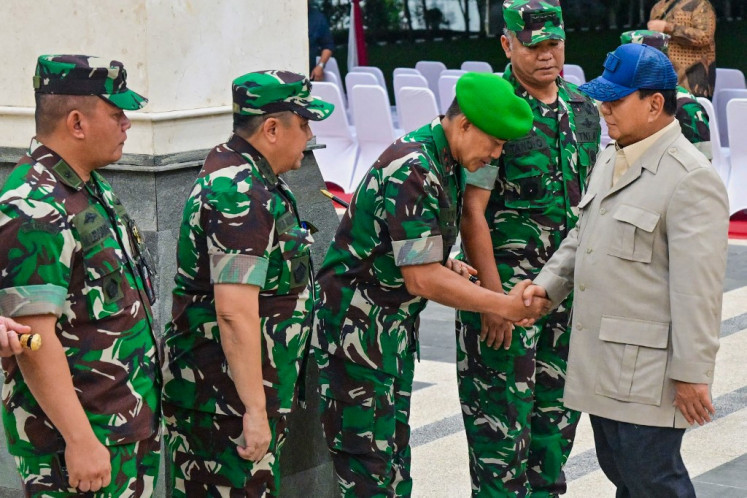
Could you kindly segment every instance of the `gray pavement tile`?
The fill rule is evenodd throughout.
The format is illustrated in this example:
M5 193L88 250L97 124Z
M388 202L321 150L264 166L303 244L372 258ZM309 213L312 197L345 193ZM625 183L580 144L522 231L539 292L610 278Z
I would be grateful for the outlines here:
M747 496L747 455L743 455L739 457L694 478L693 481L698 486L703 486L704 491L710 492L710 488L719 492L715 494L698 493L698 496L706 497L711 496L725 497L738 496L743 498ZM736 494L730 494L734 492L739 492Z

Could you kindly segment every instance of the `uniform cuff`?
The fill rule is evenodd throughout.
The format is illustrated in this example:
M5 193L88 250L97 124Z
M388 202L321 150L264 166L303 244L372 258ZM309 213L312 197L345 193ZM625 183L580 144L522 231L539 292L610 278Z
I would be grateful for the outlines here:
M473 172L466 171L466 184L487 190L493 190L498 174L498 166L491 164L489 164Z
M399 241L392 241L393 252L396 266L404 266L426 264L434 262L441 262L443 259L443 241L441 235L430 237Z
M52 314L60 318L67 293L67 289L63 287L51 284L44 284L40 285L32 285L15 287L0 289L0 314L9 317L30 316L35 315Z
M668 377L674 380L682 382L700 384L712 384L713 380L715 363L711 362L701 362L673 359L670 364L668 371Z
M211 284L242 284L255 285L261 287L265 284L269 261L265 258L252 255L239 254L214 253L210 255L210 268Z

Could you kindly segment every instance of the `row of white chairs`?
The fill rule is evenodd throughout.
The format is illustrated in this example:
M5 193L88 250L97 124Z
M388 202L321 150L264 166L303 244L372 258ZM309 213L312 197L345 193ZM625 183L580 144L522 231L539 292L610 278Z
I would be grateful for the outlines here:
M725 103L724 119L719 119L719 115L711 101L700 96L698 100L705 109L709 116L713 167L718 172L727 188L729 199L729 211L731 215L747 208L747 142L744 138L744 131L747 127L747 90L745 90L741 98L733 98ZM724 146L720 139L725 133L728 138L730 146Z

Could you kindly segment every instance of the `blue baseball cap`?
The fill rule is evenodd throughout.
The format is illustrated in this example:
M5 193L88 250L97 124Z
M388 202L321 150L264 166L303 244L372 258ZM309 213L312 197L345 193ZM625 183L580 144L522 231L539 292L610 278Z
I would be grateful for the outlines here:
M639 89L666 90L675 90L678 81L676 73L670 61L666 55L657 49L644 44L625 44L608 54L604 64L604 71L602 75L580 86L580 90L598 101L609 102L624 98Z

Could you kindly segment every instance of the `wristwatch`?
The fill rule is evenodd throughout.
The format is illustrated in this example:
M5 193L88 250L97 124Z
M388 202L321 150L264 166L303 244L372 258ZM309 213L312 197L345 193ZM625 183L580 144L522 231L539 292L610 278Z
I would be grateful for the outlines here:
M323 70L325 67L325 63L321 61L319 61L317 65L321 67Z

